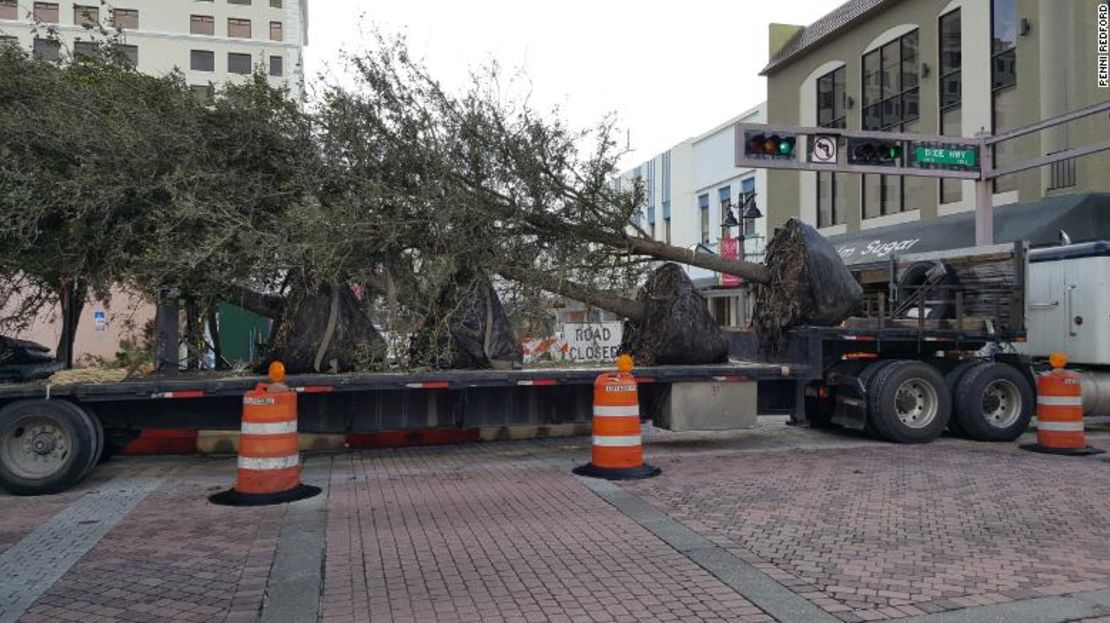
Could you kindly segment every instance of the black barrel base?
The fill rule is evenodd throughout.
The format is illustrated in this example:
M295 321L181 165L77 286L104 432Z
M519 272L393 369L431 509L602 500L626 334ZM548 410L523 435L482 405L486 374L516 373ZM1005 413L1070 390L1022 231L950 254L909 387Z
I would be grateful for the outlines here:
M209 496L209 501L214 504L228 506L260 506L280 504L310 498L321 493L321 488L310 485L301 484L287 491L267 494L249 494L239 492L233 489Z
M1088 446L1081 448L1051 448L1035 443L1030 444L1025 444L1020 446L1021 449L1036 452L1050 454L1070 456L1084 456L1100 454L1104 452L1104 450Z
M617 469L597 467L591 463L577 467L572 470L574 474L582 476L612 480L631 480L648 478L656 476L662 472L661 468L651 466L647 464L632 468Z

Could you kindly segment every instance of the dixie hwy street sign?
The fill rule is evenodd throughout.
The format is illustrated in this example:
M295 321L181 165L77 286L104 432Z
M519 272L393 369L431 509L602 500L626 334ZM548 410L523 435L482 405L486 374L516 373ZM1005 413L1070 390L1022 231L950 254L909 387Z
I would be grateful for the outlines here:
M920 145L914 145L914 159L916 164L973 167L977 164L976 151L970 147L957 148L943 147L932 147Z

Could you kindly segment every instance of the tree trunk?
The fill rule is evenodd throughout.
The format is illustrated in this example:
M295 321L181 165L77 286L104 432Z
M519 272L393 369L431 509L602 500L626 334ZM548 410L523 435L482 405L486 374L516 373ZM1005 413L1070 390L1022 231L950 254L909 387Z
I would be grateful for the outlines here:
M156 309L155 326L155 366L157 371L167 371L176 372L179 368L179 330L178 293L176 288L165 288L161 293Z
M217 313L218 307L214 304L207 309L207 319L208 331L212 339L211 345L214 355L215 369L225 369L228 367L223 357L220 341Z
M499 274L503 277L515 281L533 284L547 291L573 299L613 313L628 319L639 320L643 318L644 310L642 304L636 301L613 295L597 289L556 277L538 271L509 266L500 269Z
M204 320L201 316L200 306L196 299L190 296L185 299L186 323L186 337L187 351L186 368L190 370L199 370L203 368L204 357L207 347L203 334Z
M64 280L61 288L60 299L62 331L56 351L56 361L64 364L65 368L69 369L73 367L74 361L74 346L77 329L87 293L87 286L83 280L78 279L73 281Z
M766 265L725 258L715 254L690 250L653 240L630 237L627 244L632 251L660 259L682 263L722 273L734 275L756 283L765 284L771 281L771 272Z
M277 323L280 319L286 300L281 296L258 293L246 287L236 286L236 293L229 302L260 315L268 317Z
M734 275L753 282L767 285L771 280L771 271L763 264L725 258L716 254L695 251L675 246L659 241L629 235L624 232L613 234L601 228L587 224L570 223L549 214L527 213L514 206L496 202L492 208L501 218L516 219L522 218L541 235L548 235L552 232L559 231L576 238L617 249L626 249L637 254L690 265L713 271ZM479 191L486 200L490 199L488 191ZM503 202L508 200L502 198L496 198Z

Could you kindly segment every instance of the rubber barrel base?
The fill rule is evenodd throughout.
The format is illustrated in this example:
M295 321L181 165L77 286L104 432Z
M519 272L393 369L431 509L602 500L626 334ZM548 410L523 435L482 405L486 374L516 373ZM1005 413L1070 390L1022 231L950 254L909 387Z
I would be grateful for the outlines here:
M604 468L595 466L591 463L574 468L572 471L575 475L612 480L629 480L649 478L661 474L661 468L655 467L645 464L637 467L620 469L614 468Z
M233 489L212 495L208 498L211 503L226 506L260 506L280 504L310 498L321 493L321 488L309 485L301 484L296 487L282 492L263 494L252 494L242 493Z
M1100 454L1104 452L1104 450L1088 446L1081 448L1053 448L1044 446L1034 443L1030 444L1025 444L1020 446L1021 449L1036 452L1050 454L1070 456L1084 456Z

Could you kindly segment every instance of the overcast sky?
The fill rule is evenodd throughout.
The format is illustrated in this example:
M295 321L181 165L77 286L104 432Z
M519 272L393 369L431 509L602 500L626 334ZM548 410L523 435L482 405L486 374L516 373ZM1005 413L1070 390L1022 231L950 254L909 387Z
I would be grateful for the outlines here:
M389 32L405 32L416 56L422 58L436 76L447 85L463 83L469 68L494 58L506 69L524 68L531 80L534 101L545 109L557 104L573 126L591 126L608 112L615 112L630 137L631 154L622 161L622 168L630 167L684 139L700 133L760 103L765 97L765 80L757 75L767 60L767 34L769 22L808 24L835 8L843 0L677 0L669 2L623 2L608 0L562 0L554 3L511 0L432 1L313 0L310 4L310 44L304 55L308 80L331 67L335 72L340 51L362 45L364 27L371 22Z

